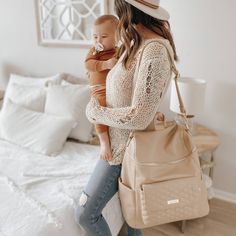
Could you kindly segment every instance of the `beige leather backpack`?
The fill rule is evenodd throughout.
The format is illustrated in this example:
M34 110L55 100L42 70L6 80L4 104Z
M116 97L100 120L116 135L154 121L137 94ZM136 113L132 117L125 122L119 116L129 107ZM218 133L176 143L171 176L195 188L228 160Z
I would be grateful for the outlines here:
M209 208L206 188L203 182L198 153L193 141L188 127L185 109L180 95L177 82L179 75L173 61L173 70L176 74L175 81L177 91L184 124L179 124L174 121L166 121L165 117L162 113L157 113L152 122L145 131L132 131L128 141L122 165L121 176L119 180L119 194L124 218L129 225L135 228L144 228L176 221L191 219L206 216L209 212Z

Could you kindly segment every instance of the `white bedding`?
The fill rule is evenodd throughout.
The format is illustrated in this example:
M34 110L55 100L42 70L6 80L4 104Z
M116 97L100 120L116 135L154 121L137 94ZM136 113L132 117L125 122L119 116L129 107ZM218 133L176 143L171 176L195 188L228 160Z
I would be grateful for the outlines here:
M38 154L0 139L0 236L83 236L85 235L81 228L75 223L74 216L74 209L78 201L80 194L88 180L96 163L99 151L99 147L81 143L67 142L61 154L56 157L51 157ZM103 215L107 220L113 235L117 235L123 223L123 220L118 198L118 194L116 194L107 205L103 211Z

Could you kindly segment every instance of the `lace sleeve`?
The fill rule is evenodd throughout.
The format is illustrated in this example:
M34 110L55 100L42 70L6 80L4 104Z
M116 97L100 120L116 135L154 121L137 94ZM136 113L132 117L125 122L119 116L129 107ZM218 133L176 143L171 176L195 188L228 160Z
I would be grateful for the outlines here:
M171 68L167 50L163 45L155 44L146 48L143 54L134 90L133 98L131 106L118 108L112 108L104 107L100 106L98 102L95 98L91 98L91 99L86 108L86 114L91 123L95 123L104 124L113 127L123 129L132 129L141 130L146 128L149 124L153 118L160 104L161 99L164 91L171 77Z

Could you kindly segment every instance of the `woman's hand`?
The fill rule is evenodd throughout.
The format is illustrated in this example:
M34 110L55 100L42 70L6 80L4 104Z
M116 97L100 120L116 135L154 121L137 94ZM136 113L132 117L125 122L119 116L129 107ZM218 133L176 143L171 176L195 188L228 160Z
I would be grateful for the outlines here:
M110 59L106 61L106 68L108 69L112 69L114 67L118 60L117 59L113 57L113 58Z

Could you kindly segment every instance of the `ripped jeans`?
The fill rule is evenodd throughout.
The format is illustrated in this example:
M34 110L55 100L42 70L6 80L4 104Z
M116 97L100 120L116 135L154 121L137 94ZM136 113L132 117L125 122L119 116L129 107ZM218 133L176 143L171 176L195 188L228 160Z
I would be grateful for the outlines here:
M78 206L75 213L76 222L86 231L88 236L110 236L112 235L108 225L102 215L102 211L108 202L118 190L118 179L120 176L121 169L121 165L111 165L106 161L100 159L97 164L93 172L85 189L81 195ZM128 226L128 236L141 236L141 231L137 229L134 229Z

